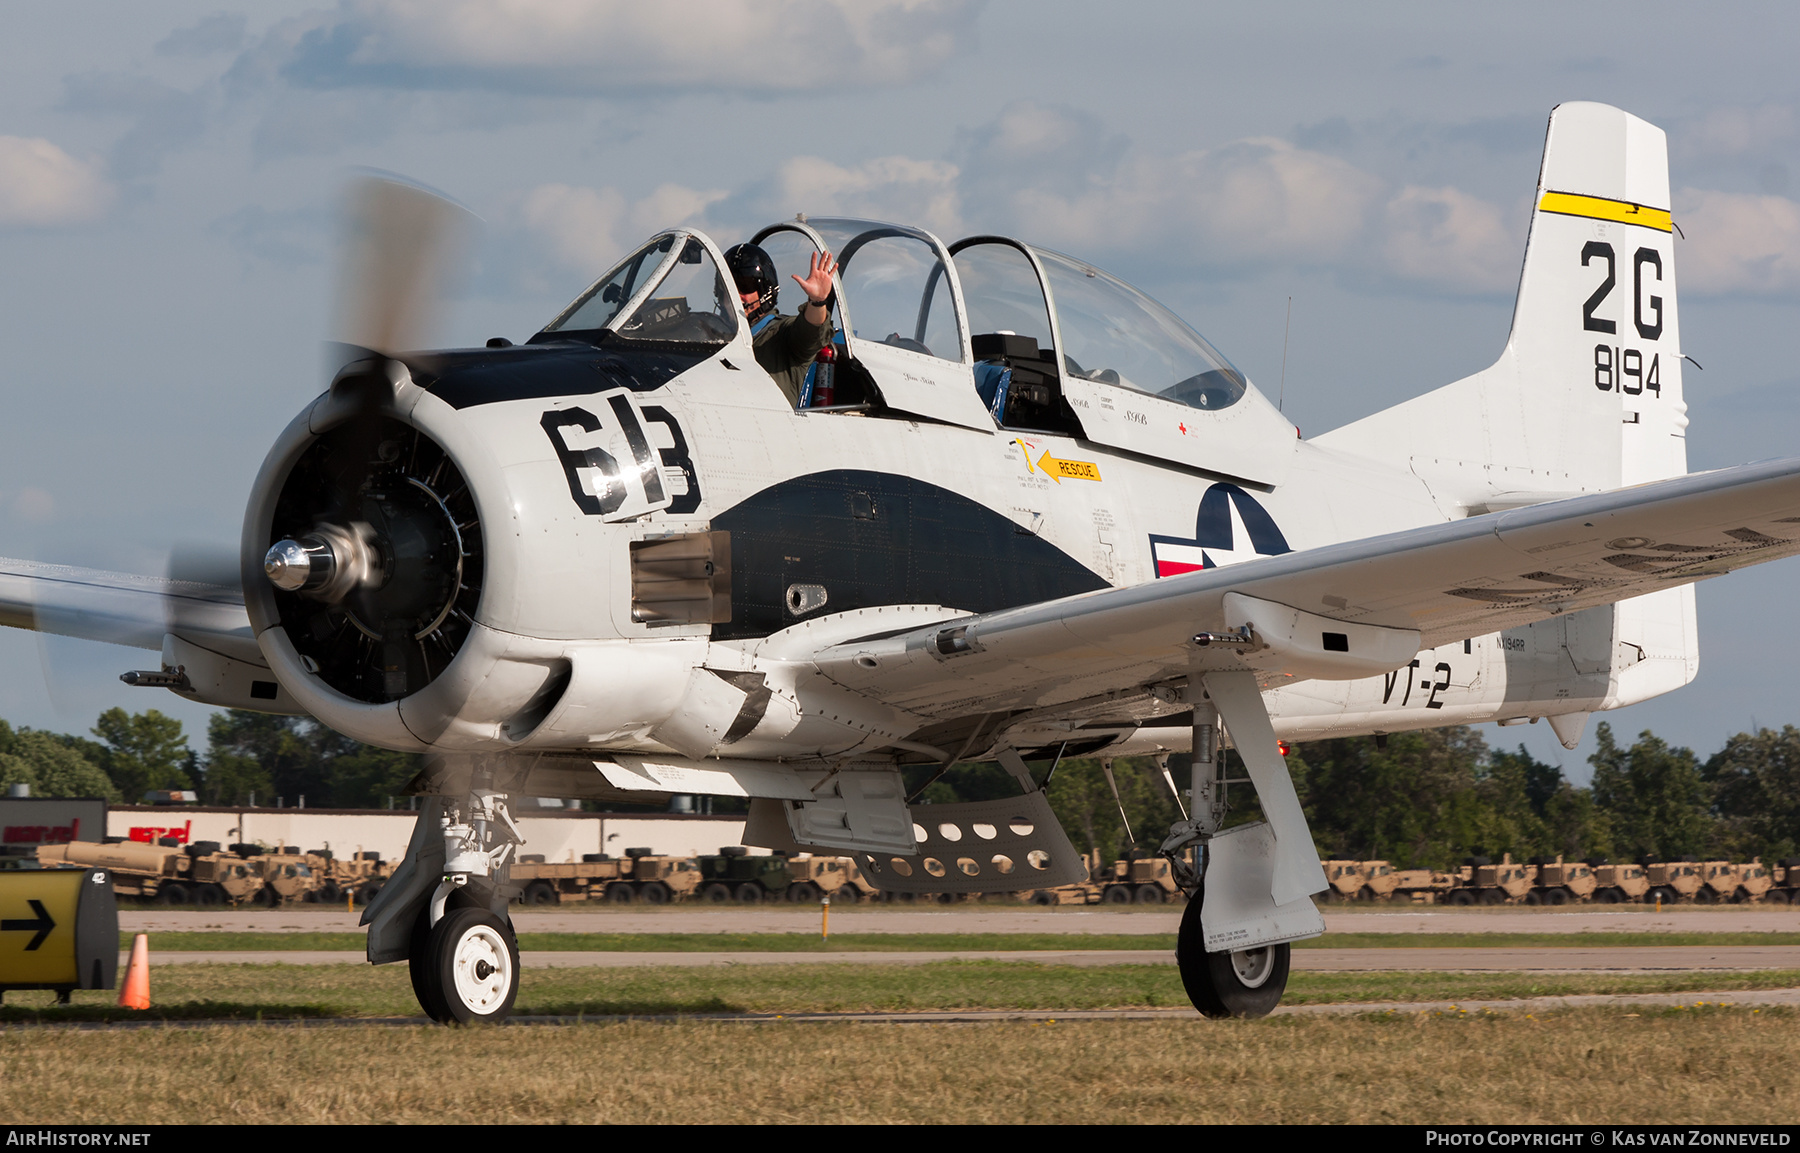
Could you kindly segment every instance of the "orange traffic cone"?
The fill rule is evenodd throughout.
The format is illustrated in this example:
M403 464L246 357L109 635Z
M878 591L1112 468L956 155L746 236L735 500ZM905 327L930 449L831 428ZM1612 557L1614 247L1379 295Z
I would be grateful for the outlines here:
M141 1010L147 1009L151 1006L149 986L148 961L148 940L146 932L135 935L127 971L118 1001L120 1007Z

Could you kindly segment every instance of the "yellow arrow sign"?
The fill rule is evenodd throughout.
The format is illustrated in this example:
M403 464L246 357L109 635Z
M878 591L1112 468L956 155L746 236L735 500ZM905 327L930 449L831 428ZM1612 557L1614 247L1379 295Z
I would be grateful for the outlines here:
M1024 454L1028 470L1041 471L1060 484L1062 478L1096 481L1101 481L1101 476L1096 463L1055 458L1047 450L1042 453L1034 469L1030 455L1034 447L1021 440L1016 441Z

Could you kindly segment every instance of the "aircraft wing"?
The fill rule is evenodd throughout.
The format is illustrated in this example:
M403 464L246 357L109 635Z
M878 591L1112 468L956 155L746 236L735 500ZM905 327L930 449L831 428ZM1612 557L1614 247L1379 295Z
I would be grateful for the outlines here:
M819 673L848 688L924 718L945 718L1005 710L1043 710L1141 693L1144 686L1202 671L1256 668L1265 686L1313 677L1352 679L1397 668L1427 648L1617 601L1800 552L1800 459L1782 459L1671 479L1209 569L832 645L813 655ZM1195 644L1195 636L1248 626L1254 639Z
M238 589L191 582L0 557L0 625L160 651L165 634L174 633L225 654L260 665L262 661Z

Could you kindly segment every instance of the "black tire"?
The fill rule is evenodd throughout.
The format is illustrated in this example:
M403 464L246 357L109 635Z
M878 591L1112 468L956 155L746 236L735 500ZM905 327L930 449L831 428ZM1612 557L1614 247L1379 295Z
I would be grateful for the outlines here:
M1370 903L1374 902L1378 899L1378 895L1372 887L1365 885L1356 892L1353 899L1359 903Z
M555 887L548 882L541 880L534 880L527 885L522 895L522 903L533 906L552 905L558 903L558 895Z
M734 897L739 903L748 905L761 904L765 898L765 893L761 885L753 881L746 881L737 885L734 891Z
M1130 904L1132 900L1132 893L1129 886L1121 885L1110 885L1102 893L1102 904Z
M444 1004L436 969L432 963L431 944L430 908L428 904L420 910L410 937L408 968L415 997L427 1017L434 1021L443 1022L448 1016L448 1007Z
M371 881L360 887L355 893L354 900L357 905L365 905L375 897L383 889L384 881Z
M426 952L442 1015L433 1018L452 1024L499 1023L511 1013L519 988L520 962L516 938L509 923L485 909L464 907L449 910L430 934Z
M858 904L863 898L862 891L854 885L846 883L838 888L833 895L834 901L843 904Z
M223 888L215 884L205 884L195 887L192 896L195 904L204 907L215 907L227 902L228 898Z
M733 894L730 886L721 882L712 882L705 886L702 892L703 899L709 903L718 904L730 903L733 899Z
M1473 892L1467 889L1457 889L1450 892L1447 903L1453 906L1465 907L1475 905L1475 897Z
M1058 904L1056 894L1047 890L1038 890L1031 893L1029 903L1036 906L1053 906Z
M1161 887L1153 884L1143 884L1136 887L1133 895L1135 904L1146 905L1156 905L1164 903L1167 896Z
M1530 906L1538 906L1546 903L1546 898L1545 894L1538 890L1534 889L1527 892L1523 899L1523 903Z
M801 881L789 886L784 895L787 902L791 903L802 904L808 903L817 904L823 895L822 891L817 884L807 881Z
M1502 905L1506 902L1507 896L1504 890L1497 888L1490 888L1482 891L1478 899L1480 904L1490 906Z
M651 881L642 883L638 887L638 896L644 903L652 905L667 905L672 901L673 895L668 885L660 881Z
M1596 903L1612 905L1622 903L1622 894L1617 888L1607 888L1597 892L1594 897Z
M1694 902L1700 904L1713 904L1718 902L1718 894L1709 886L1703 886L1694 894Z
M1765 895L1765 901L1772 904L1788 904L1792 902L1789 892L1784 889L1776 889L1772 888Z
M160 885L153 900L156 905L166 906L190 903L190 896L185 885L175 882L171 882Z
M605 899L611 904L632 904L637 896L629 882L615 881L608 886L605 891Z
M282 901L280 894L271 886L265 885L254 893L250 898L251 903L259 907L272 908L280 905Z
M1290 944L1284 943L1234 952L1206 953L1201 917L1204 896L1197 893L1184 912L1178 938L1177 955L1178 967L1185 988L1196 1009L1206 1017L1218 1019L1235 1017L1251 1019L1267 1016L1279 1003L1288 979L1291 956Z
M1572 895L1568 889L1556 888L1548 891L1545 895L1545 903L1552 906L1561 906L1569 903Z
M191 857L204 856L219 853L221 849L221 843L214 841L198 841L189 843L185 848L186 853Z

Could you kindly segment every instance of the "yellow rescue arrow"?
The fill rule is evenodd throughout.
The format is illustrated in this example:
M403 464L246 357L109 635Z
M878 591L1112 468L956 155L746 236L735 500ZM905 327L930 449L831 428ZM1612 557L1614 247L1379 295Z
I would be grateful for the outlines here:
M1045 449L1034 468L1030 454L1036 447L1021 439L1015 439L1014 443L1020 447L1029 472L1041 471L1060 484L1062 478L1102 481L1097 465L1093 463L1055 458Z

